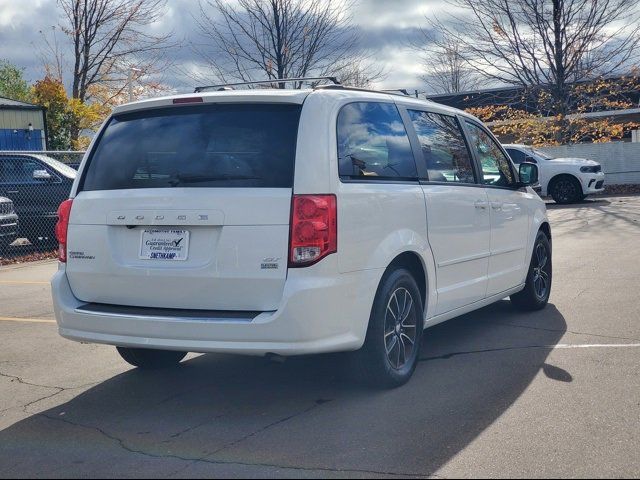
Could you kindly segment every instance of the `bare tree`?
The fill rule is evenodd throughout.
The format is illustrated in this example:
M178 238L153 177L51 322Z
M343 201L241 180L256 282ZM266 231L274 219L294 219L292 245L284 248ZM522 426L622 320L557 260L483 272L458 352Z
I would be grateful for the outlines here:
M637 0L481 0L449 0L457 15L433 20L432 26L460 46L460 55L468 66L497 82L536 88L543 87L550 97L550 109L556 115L566 115L570 109L569 84L616 73L632 65L640 56L640 19Z
M70 39L73 45L73 58L72 97L84 103L90 95L90 88L94 85L113 82L132 81L136 78L128 72L147 72L161 60L163 49L167 47L169 35L153 35L149 27L164 15L166 0L57 0L64 14L61 28ZM77 139L78 132L77 125L72 132L73 140Z
M238 0L235 7L221 0L200 0L200 16L196 19L204 42L195 46L196 51L209 66L214 77L225 82L230 80L239 81L292 78L329 75L338 76L342 74L364 84L370 83L382 74L370 68L357 53L358 37L351 25L349 11L351 4L340 0ZM273 82L281 88L285 88L284 82Z
M475 89L481 84L481 77L478 72L469 66L462 55L460 43L455 39L445 35L439 35L433 30L422 30L420 40L411 44L412 48L420 53L425 71L421 78L434 93L458 93Z

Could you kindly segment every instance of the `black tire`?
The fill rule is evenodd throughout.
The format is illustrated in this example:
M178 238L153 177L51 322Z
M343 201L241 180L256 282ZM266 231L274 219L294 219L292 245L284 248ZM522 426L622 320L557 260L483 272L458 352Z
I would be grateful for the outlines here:
M549 191L550 194L556 203L561 204L567 204L579 202L584 198L582 188L580 182L575 177L568 175L563 175L553 179Z
M402 267L385 273L378 288L372 309L364 345L360 350L352 354L353 372L358 380L378 388L396 388L406 383L412 376L418 363L423 330L423 303L417 283L409 271Z
M551 244L548 238L544 232L539 231L536 238L534 245L532 257L526 281L525 287L522 291L510 296L510 299L513 305L522 310L529 311L541 310L547 305L551 291L552 281L552 253Z
M9 247L15 240L16 239L15 237L7 238L5 237L0 239L0 256L2 256L8 253Z
M146 349L141 349L121 347L117 347L117 351L126 362L133 366L143 369L159 369L175 367L185 358L188 352L169 351Z

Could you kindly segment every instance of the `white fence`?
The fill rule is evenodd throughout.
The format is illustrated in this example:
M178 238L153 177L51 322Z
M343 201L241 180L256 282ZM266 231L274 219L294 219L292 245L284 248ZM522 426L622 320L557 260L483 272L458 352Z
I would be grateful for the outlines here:
M555 157L574 157L591 159L600 163L606 175L606 184L640 184L640 143L612 142L613 143L591 144L579 144L550 147L542 147L539 149Z

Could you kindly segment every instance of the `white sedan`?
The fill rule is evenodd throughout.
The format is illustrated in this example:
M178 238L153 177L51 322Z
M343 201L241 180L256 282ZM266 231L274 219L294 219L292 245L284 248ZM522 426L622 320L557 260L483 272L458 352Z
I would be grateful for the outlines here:
M539 181L542 189L541 196L549 195L558 203L564 204L577 202L582 200L588 195L604 191L605 175L600 164L594 161L581 158L553 158L541 151L522 144L508 144L503 145L513 162L518 165L524 161L536 163L539 168Z

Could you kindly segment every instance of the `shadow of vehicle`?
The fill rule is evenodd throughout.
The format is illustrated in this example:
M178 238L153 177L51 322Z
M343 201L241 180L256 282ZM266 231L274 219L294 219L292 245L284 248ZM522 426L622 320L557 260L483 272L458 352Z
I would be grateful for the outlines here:
M581 208L598 207L610 205L612 203L606 199L592 198L590 197L575 203L567 204L558 204L552 201L546 201L546 205L547 209L572 209Z
M564 317L553 305L542 311L526 314L516 312L506 300L428 330L425 336L422 360L412 380L405 387L391 391L377 391L360 387L341 376L343 358L339 355L293 358L279 364L264 359L223 355L203 355L187 361L179 368L168 371L144 372L132 370L107 380L59 406L27 418L0 432L0 459L5 475L32 476L164 476L174 472L189 476L191 467L204 476L261 476L278 474L278 469L296 468L299 474L323 476L335 470L342 476L368 474L430 475L471 442L513 404L537 375L544 373L551 381L571 381L571 374L546 363L548 355L567 329Z

